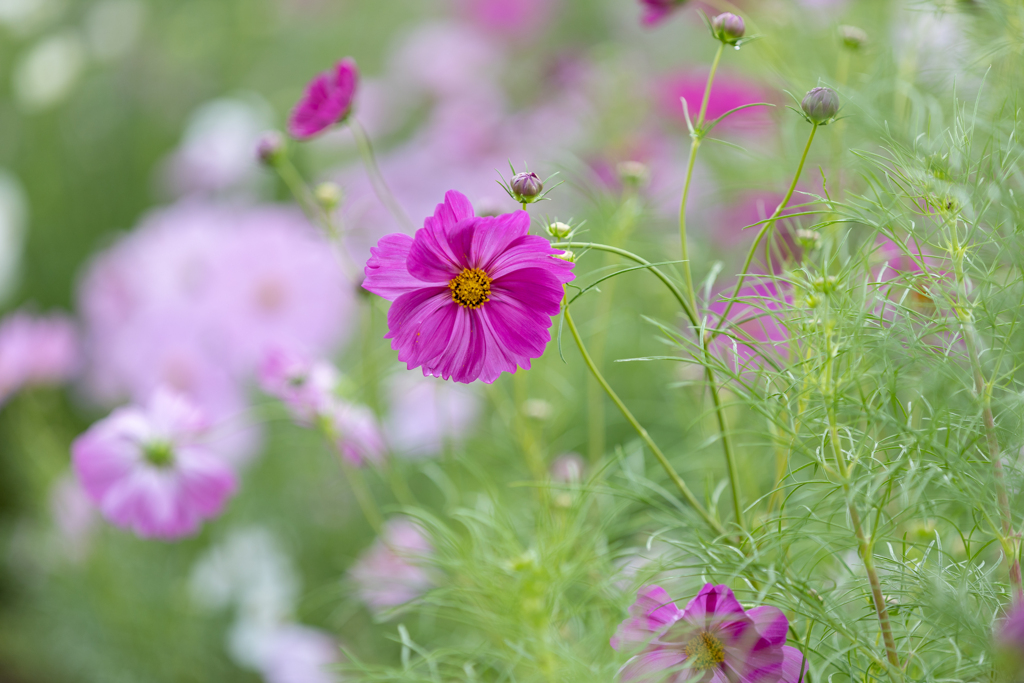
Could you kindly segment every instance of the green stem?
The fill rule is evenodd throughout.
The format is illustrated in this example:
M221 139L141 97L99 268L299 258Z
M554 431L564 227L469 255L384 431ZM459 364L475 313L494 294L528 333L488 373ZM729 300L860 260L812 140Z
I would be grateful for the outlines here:
M608 383L594 363L585 346L572 318L567 303L564 309L564 318L587 366L592 374L640 437L655 456L684 498L715 532L723 536L727 533L722 526L700 503L683 480L676 472L667 458L661 450Z
M797 169L790 186L782 201L760 230L745 259L732 294L726 305L725 309L719 319L724 323L728 318L729 314L739 295L759 244L773 228L777 219L785 209L794 192L800 178L818 126L813 124L811 131L804 149ZM717 336L718 330L711 332L711 339Z
M1009 502L999 444L995 428L991 397L992 393L991 386L985 378L980 359L977 331L973 321L973 314L969 308L967 284L963 266L964 254L960 241L955 218L951 230L951 252L958 288L957 296L960 300L957 310L971 363L975 393L982 408L988 456L993 467L998 506L1000 510L1001 522L1000 542L1007 562L1009 577L1014 590L1014 598L1017 604L1024 604L1024 594L1018 544L1013 528L1013 520Z
M693 172L697 153L704 136L702 129L714 78L724 49L724 43L720 43L711 67L707 81L697 120L691 135L691 143L684 185L679 214L679 225L682 253L682 267L690 300L691 308L697 309L696 299L690 264L686 224L686 213Z
M333 225L326 217L325 213L317 202L301 174L288 157L282 154L280 159L274 162L273 167L311 222L322 225L332 238L337 237L332 233Z
M350 117L348 123L353 135L375 193L378 198L404 227L411 230L414 226L412 222L398 203L382 175L376 160L372 145L368 135L363 128L354 117Z

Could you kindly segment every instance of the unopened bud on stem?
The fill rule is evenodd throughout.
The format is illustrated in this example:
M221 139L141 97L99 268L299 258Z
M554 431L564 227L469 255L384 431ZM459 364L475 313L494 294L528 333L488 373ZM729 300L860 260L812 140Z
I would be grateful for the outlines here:
M518 200L529 202L538 197L543 191L543 183L535 172L523 172L515 175L512 179L510 185Z
M280 133L276 131L268 131L261 135L256 145L256 155L259 161L268 166L274 166L282 159L286 149L286 142L284 136Z
M855 51L861 49L868 41L868 37L865 31L857 27L848 25L843 25L839 27L839 35L843 45L848 49Z
M808 121L816 125L826 125L834 120L839 110L839 98L837 93L829 87L816 87L809 91L801 103L801 107Z
M745 24L742 18L732 13L724 13L716 16L711 20L712 31L715 37L722 42L728 45L736 45L745 33Z

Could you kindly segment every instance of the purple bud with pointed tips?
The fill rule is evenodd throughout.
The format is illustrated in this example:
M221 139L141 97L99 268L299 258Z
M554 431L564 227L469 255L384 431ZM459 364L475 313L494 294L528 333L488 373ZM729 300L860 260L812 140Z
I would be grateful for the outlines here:
M801 107L808 120L816 125L823 125L832 121L837 115L839 108L839 98L837 93L829 87L816 87L809 91L801 103Z
M272 166L276 164L285 150L286 143L283 135L277 131L268 131L261 135L256 145L256 155L259 161L265 165Z
M513 191L519 196L528 200L537 197L543 190L543 184L537 174L532 172L523 172L515 175L510 184Z

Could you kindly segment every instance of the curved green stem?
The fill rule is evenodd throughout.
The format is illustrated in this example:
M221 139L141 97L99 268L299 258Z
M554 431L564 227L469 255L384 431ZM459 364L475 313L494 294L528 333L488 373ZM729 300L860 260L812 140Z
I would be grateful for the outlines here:
M704 508L672 466L668 459L612 388L596 366L586 348L572 318L567 304L564 309L564 318L587 366L595 378L647 446L655 456L687 502L706 522L716 533L725 536L726 532L720 523Z
M727 319L730 312L740 293L748 271L758 247L763 239L772 230L777 219L785 209L793 195L801 175L818 126L813 124L811 131L804 149L797 169L790 186L782 201L762 227L749 250L739 274L736 285L724 311L718 319L723 322ZM718 330L711 332L712 339L717 336Z
M398 203L386 182L378 166L369 136L354 117L350 117L348 123L354 137L365 166L374 191L378 198L399 222L409 230L415 226Z

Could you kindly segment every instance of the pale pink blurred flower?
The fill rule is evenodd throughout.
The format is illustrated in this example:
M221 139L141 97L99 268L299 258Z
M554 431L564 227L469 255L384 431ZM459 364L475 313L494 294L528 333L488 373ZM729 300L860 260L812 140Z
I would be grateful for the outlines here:
M349 571L349 576L355 584L360 597L374 612L379 613L412 601L434 584L424 565L434 551L429 541L417 525L405 518L394 518L386 523L382 535L357 561Z
M339 662L338 646L333 637L322 631L297 624L286 624L274 630L266 642L266 649L260 669L266 683L336 683L341 680L341 675L331 669Z
M453 22L432 22L418 25L414 30L402 39L392 59L391 70L395 79L406 87L442 99L465 93L470 93L492 80L502 60L502 53L491 38L471 25Z
M71 560L82 561L86 555L98 520L97 509L75 477L69 473L57 479L50 491L50 510L57 529L63 542L63 548Z
M662 116L685 127L685 116L680 98L685 98L691 122L696 122L706 86L707 71L698 69L668 75L655 79L654 100ZM715 80L706 111L706 120L710 121L739 106L761 102L771 102L773 98L770 92L761 84L727 72L719 72ZM773 122L768 107L752 107L730 114L716 129L737 132L748 131L762 135L772 132Z
M311 362L300 356L280 349L272 349L266 356L260 370L260 378L261 386L265 392L281 400L288 406L296 420L307 425L314 423L318 416L326 414L337 400L339 374L334 366L323 361Z
M685 4L687 0L639 0L644 12L641 18L642 25L650 26L654 26L663 22L673 13L679 9Z
M761 282L749 277L747 283L740 291L736 302L729 308L727 301L720 299L713 302L709 307L710 312L719 318L709 323L709 330L720 326L722 330L709 345L709 351L720 359L737 375L746 375L765 365L766 361L772 359L781 360L787 356L789 347L789 331L785 324L787 312L792 309L792 292L782 290L773 280L765 278ZM728 318L724 321L719 319L728 307ZM726 293L731 295L731 289Z
M552 464L550 469L552 478L556 482L569 484L582 482L586 468L585 460L578 453L570 452L558 456Z
M354 403L338 400L323 417L329 424L329 430L334 439L340 453L353 465L376 464L383 461L387 453L387 448L381 427L376 417L368 407Z
M551 21L559 5L559 0L458 0L457 4L462 16L470 20L488 32L516 39L531 38L542 32L547 24Z
M330 70L317 75L307 86L304 94L293 110L288 122L288 133L298 139L305 139L313 137L347 118L352 109L358 82L358 72L354 60L346 58L339 62Z
M87 494L108 520L118 526L133 530L139 537L173 539L196 533L203 521L218 516L237 487L235 474L227 464L204 444L203 437L209 426L206 417L184 397L168 390L157 390L145 408L132 406L118 409L77 438L71 447L74 469Z
M387 382L390 399L390 409L386 424L389 443L397 453L412 457L420 457L441 453L445 446L457 443L477 422L481 413L480 399L476 391L469 387L451 383L432 377L422 377L412 373L400 373L391 377Z
M47 384L57 384L70 380L76 373L80 364L79 338L75 323L67 316L56 314L36 316L23 312L16 312L0 320L0 403L23 387Z

